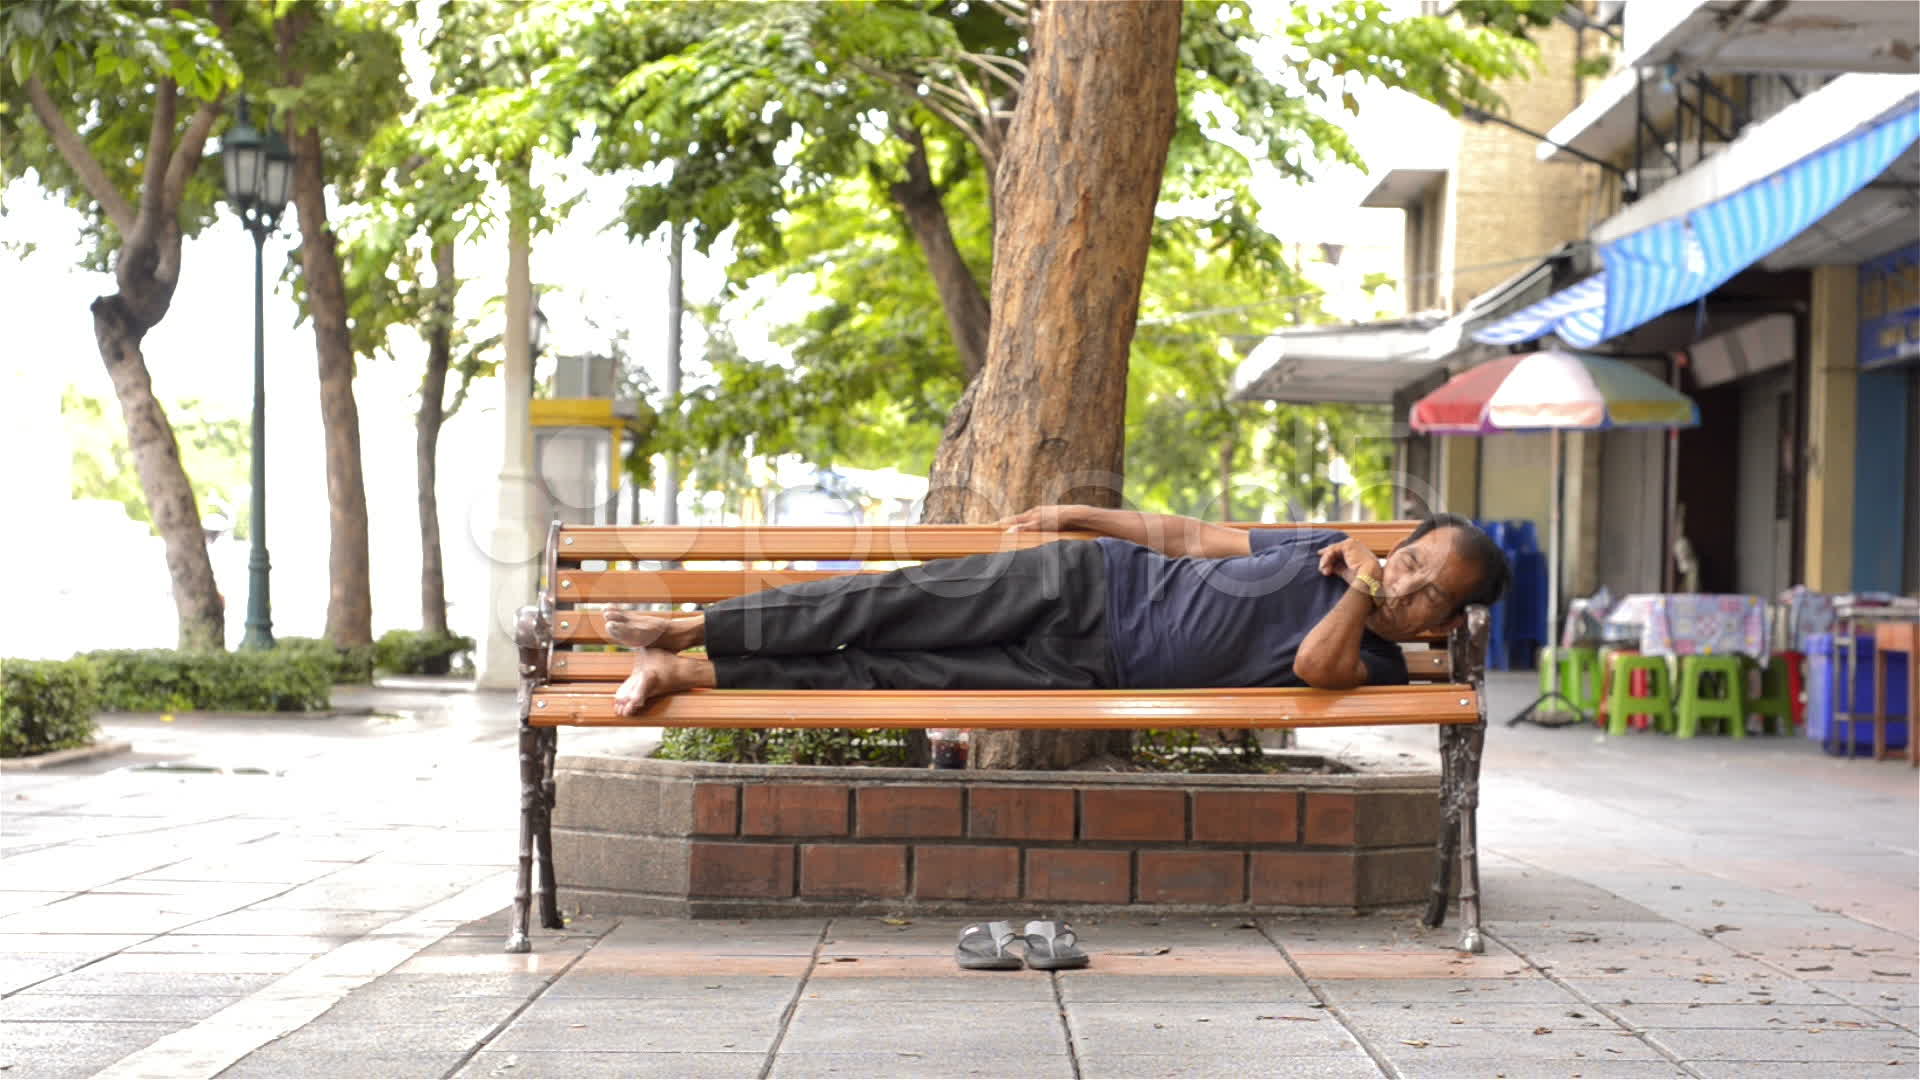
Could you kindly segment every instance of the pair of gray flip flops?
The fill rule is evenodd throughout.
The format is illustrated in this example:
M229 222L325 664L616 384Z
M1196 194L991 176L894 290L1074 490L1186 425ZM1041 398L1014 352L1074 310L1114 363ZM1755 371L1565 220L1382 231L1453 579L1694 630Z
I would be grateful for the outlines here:
M1089 955L1077 945L1077 938L1071 926L1063 921L1036 920L1026 923L1024 934L1015 934L1011 922L999 921L970 925L962 930L956 949L956 961L961 968L972 970L1014 970L1024 966L1037 970L1061 970L1085 967L1089 962ZM1011 950L1017 941L1025 947L1020 954Z

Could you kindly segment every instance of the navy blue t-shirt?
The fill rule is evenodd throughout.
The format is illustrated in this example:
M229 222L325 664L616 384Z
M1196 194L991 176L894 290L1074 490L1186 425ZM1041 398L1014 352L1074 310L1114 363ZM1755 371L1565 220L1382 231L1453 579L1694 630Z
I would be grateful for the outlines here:
M1126 540L1099 538L1105 555L1109 598L1107 625L1119 685L1124 688L1175 688L1303 686L1293 670L1294 657L1306 636L1350 588L1344 581L1318 572L1318 549L1347 537L1326 529L1256 529L1249 532L1252 554L1219 559L1168 556ZM1405 684L1409 675L1400 646L1366 630L1360 649L1369 684Z

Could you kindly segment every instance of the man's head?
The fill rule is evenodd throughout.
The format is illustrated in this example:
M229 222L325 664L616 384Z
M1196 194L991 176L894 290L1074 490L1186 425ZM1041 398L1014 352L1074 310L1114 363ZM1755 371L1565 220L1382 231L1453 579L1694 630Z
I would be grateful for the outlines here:
M1449 629L1471 604L1491 605L1504 593L1511 575L1506 556L1492 540L1468 519L1453 514L1436 514L1424 521L1389 554L1382 569L1381 604L1371 623L1377 631L1390 636L1410 636Z

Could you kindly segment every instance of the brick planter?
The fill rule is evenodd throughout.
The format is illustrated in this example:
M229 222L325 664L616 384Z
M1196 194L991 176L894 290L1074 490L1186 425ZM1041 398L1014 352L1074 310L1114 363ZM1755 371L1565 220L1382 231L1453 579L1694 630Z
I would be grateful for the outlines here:
M654 760L645 745L619 755L560 757L553 835L561 904L601 913L672 913L716 917L889 912L1005 913L1009 905L1058 912L1140 909L1199 912L1351 911L1417 902L1428 888L1439 821L1437 776L1430 772L1191 776L724 765Z

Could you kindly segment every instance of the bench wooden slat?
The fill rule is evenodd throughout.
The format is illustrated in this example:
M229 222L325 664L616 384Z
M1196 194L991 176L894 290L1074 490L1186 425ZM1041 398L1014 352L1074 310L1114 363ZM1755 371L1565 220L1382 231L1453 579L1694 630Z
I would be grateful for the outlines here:
M1030 547L1062 539L1091 539L1096 534L1081 532L1008 532L991 524L948 526L645 526L563 526L557 554L564 563L582 560L688 560L826 560L919 561ZM1229 523L1231 527L1246 529L1331 528L1359 538L1382 557L1418 524L1410 520L1355 523Z
M562 569L555 584L554 595L557 602L624 603L710 603L776 587L842 577L852 573L878 573L873 570L796 571L788 570L599 570Z
M1338 692L1307 689L1195 689L1156 691L797 691L696 690L657 699L638 717L617 717L612 710L612 684L557 683L533 692L530 722L536 726L682 726L687 727L892 728L1066 729L1216 727L1294 728L1419 724L1470 724L1478 719L1477 696L1469 687L1450 685L1367 687Z
M619 682L629 674L634 663L631 652L589 652L555 651L550 664L553 679L557 682ZM1426 649L1410 649L1405 652L1411 678L1417 681L1445 680L1451 675L1445 651Z

